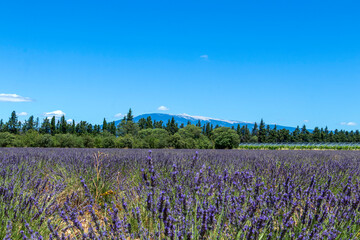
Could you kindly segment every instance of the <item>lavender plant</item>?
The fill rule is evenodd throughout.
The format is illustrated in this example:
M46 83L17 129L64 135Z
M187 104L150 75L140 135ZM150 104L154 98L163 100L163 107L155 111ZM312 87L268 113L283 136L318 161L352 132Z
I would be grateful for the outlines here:
M41 149L29 148L23 149L1 148L0 153L0 239L223 239L360 239L360 189L359 185L360 153L356 151L276 151L222 150L156 150L148 152L147 150L87 149Z

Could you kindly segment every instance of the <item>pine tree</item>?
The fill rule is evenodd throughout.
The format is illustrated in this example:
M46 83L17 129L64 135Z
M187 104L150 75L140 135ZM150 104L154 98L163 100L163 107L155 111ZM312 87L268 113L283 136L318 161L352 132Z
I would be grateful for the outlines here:
M300 137L302 142L309 142L310 140L310 134L308 130L307 130L305 125L304 124L301 130Z
M0 132L4 132L5 130L5 125L2 118L0 121Z
M178 125L175 121L174 117L173 116L171 120L168 120L168 122L166 126L165 127L165 128L169 133L173 135L174 134L179 130Z
M126 117L127 122L133 122L133 118L135 117L133 117L131 108L130 108Z
M51 132L51 126L50 122L48 118L45 118L42 123L40 128L39 132L43 134L50 134Z
M106 132L108 129L108 125L106 120L104 117L102 128L102 132Z
M258 136L258 126L256 122L255 121L252 131L252 136Z
M154 128L151 116L148 116L146 120L146 128L149 129L153 129Z
M139 119L139 120L137 124L138 124L140 130L145 129L146 129L147 121L146 122L145 118L143 118Z
M31 115L26 123L25 128L26 128L25 131L34 130L35 126L34 119L33 115L32 117Z
M67 133L67 123L64 115L62 115L60 119L60 128L59 126L60 130L59 128L60 133L65 134Z
M19 127L18 118L15 111L14 110L11 114L11 115L7 124L7 129L10 133L17 134L19 131Z
M251 136L250 131L247 125L244 126L243 138L243 142L247 143L250 142Z
M51 130L51 135L55 135L56 133L56 120L54 115L51 119L51 124L50 122Z
M76 132L76 124L74 119L73 119L71 128L70 132L73 134L77 133Z

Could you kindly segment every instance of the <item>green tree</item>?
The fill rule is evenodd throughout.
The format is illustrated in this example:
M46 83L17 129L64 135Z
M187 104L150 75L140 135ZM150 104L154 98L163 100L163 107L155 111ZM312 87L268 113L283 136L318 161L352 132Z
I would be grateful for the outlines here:
M54 115L51 119L51 124L50 122L51 128L51 135L53 135L53 137L56 133L56 120Z
M106 132L108 129L108 127L106 119L104 117L102 128L102 132Z
M118 135L121 136L130 135L135 136L139 130L139 128L138 124L134 123L133 118L132 111L130 107L128 114L125 116L124 117L118 126L117 132L118 130Z
M146 120L146 128L149 129L153 129L154 128L153 123L151 116L148 116Z
M0 147L9 147L13 146L15 140L15 136L12 134L8 132L1 132L0 135Z
M41 134L50 134L51 132L51 126L50 122L48 118L45 118L42 123L39 131L40 131Z
M292 141L295 142L300 142L301 140L301 134L300 136L301 132L299 126L297 126L297 127L292 133Z
M321 140L321 132L319 128L317 127L315 127L312 134L312 141L315 142L320 142Z
M237 135L236 131L226 127L219 127L213 130L213 139L215 144L215 148L220 149L228 149L237 148L240 142L240 140L238 134Z
M174 117L173 116L171 120L168 120L168 122L165 127L166 130L171 134L175 134L179 129L178 125L175 121Z
M255 121L252 131L252 136L258 136L258 126L256 122Z
M300 137L300 138L302 142L309 142L310 140L310 132L307 130L305 125L304 124L301 130Z
M7 124L7 131L11 133L16 134L19 132L19 125L18 118L15 111L14 110L11 114L11 115Z
M67 125L68 125L67 123L64 115L62 115L60 119L60 123L59 128L60 133L65 134L67 133Z
M258 141L261 143L265 143L266 141L267 136L266 131L266 127L264 122L263 119L261 119L259 127L258 137Z

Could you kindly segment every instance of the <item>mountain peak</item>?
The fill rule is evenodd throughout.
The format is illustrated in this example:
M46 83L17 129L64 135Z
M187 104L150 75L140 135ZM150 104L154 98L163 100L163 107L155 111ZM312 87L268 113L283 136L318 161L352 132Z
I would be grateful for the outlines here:
M235 120L227 120L208 117L190 115L185 113L181 114L154 113L149 113L143 114L134 117L134 121L137 122L142 118L146 118L150 116L152 120L163 121L164 125L170 120L174 118L176 123L181 124L187 125L188 122L195 125L200 121L202 125L209 123L215 127L217 125L223 127L237 127L238 124L241 127L246 125L249 129L253 129L254 123L252 122L241 121ZM295 128L286 126L276 125L278 129L287 129L291 131L295 130ZM273 128L276 124L270 124L270 127ZM117 124L122 120L119 120L115 122Z

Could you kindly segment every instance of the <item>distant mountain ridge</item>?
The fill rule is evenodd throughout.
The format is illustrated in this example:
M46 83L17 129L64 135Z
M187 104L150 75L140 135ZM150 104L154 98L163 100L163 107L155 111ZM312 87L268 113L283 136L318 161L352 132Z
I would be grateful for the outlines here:
M146 114L142 114L134 117L134 121L137 122L142 118L146 118L150 116L153 121L163 121L164 125L170 120L174 117L175 122L181 125L182 123L187 126L188 121L195 125L200 119L201 125L209 123L215 127L217 125L223 127L230 127L234 126L236 128L239 123L240 127L247 125L249 129L253 129L254 123L250 122L233 120L226 120L207 117L199 116L193 116L186 114L176 114L154 113L148 113ZM280 125L276 125L277 129L286 129L292 131L296 129L295 127L284 126ZM116 125L122 121L118 120L114 122ZM274 128L275 124L269 124L271 128Z

